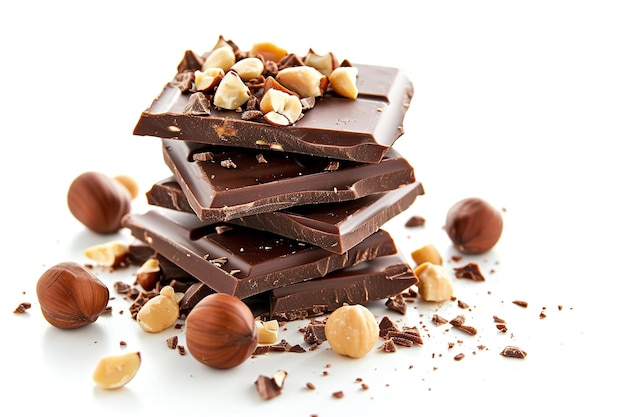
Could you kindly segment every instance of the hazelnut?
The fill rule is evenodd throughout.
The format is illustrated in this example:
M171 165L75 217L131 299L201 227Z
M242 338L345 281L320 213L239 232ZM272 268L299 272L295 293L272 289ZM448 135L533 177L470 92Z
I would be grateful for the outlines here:
M123 185L129 192L131 196L131 200L134 200L139 194L139 185L135 179L128 175L121 174L113 177L114 179Z
M236 297L223 293L214 293L204 298L191 310L186 319L186 337L187 349L196 360L210 367L224 369L232 368L239 365L249 358L258 345L258 329L253 314L245 303Z
M139 352L129 352L123 354L104 357L98 362L93 374L93 381L99 386L104 389L110 390L119 388L127 384L136 374L139 369L141 362L141 356Z
M118 181L104 174L97 172L85 172L74 179L69 188L67 195L67 204L72 215L94 233L105 234L117 232L121 227L121 219L131 210L131 196L128 190Z
M276 81L286 88L295 92L301 97L316 97L323 96L328 86L329 81L327 77L313 67L307 66L299 66L285 68L279 71L276 76Z
M146 291L151 291L155 289L158 282L160 278L161 272L160 264L157 258L149 258L144 262L138 270L136 276L137 283Z
M304 65L310 66L315 68L319 71L326 76L330 76L334 69L338 67L338 61L332 52L329 52L323 55L319 54L315 52L310 48L303 60Z
M202 66L202 71L205 71L210 68L221 68L225 72L229 71L231 67L235 64L236 59L235 54L231 46L227 45L217 47L209 53L204 62Z
M208 68L203 71L194 71L194 82L196 91L200 92L205 91L211 91L221 80L225 74L223 69L219 68Z
M418 266L425 262L429 262L433 264L439 265L443 265L443 261L442 257L436 247L432 244L427 244L411 252L411 257L415 262Z
M84 250L84 256L100 265L113 268L117 268L126 265L127 260L129 253L129 248L127 244L119 241L112 241L91 246Z
M358 89L357 85L358 71L357 67L338 67L329 76L330 87L339 95L352 99L356 99L358 95Z
M287 55L287 51L283 48L279 47L271 42L261 42L253 44L249 52L249 56L253 57L262 56L264 60L269 61L278 62Z
M177 297L173 287L169 286L164 286L160 291L159 295L152 297L142 306L137 315L136 319L141 328L147 332L154 333L160 332L172 326L178 320L180 313Z
M53 326L64 329L72 329L81 327L96 321L100 314L106 309L109 298L109 289L96 276L80 264L73 262L62 262L45 271L37 282L36 291L44 318Z
M417 287L418 287L419 294L424 301L440 302L449 301L453 296L453 286L451 278L442 265L433 264L429 262L423 262L414 271L418 279Z
M225 75L217 87L214 98L214 106L228 110L235 110L247 102L251 96L251 92L237 73L233 71L229 71Z
M379 337L379 327L372 313L365 307L359 304L353 305L348 305L344 304L329 315L325 325L325 332L327 340L333 350L339 354L348 356L354 358L358 358L363 356L372 350Z
M244 58L235 63L231 68L231 69L239 74L240 78L244 81L249 81L256 78L260 77L263 73L264 69L264 65L262 60L253 56L248 58Z
M498 241L501 235L503 227L503 219L501 213L487 202L479 198L466 198L453 205L448 211L445 224L445 229L454 246L461 252L469 254L480 254L489 251Z

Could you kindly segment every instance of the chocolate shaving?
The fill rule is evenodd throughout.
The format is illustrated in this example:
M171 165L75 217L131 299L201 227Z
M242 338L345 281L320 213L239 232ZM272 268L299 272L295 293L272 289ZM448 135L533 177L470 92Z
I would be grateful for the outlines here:
M514 299L513 304L514 304L518 305L522 307L528 307L528 302L525 301L515 300Z
M176 349L178 345L178 336L175 335L166 339L166 343L169 349Z
M402 314L403 315L405 315L407 310L407 306L406 302L404 298L401 294L399 294L395 296L390 298L386 301L385 306L390 309L398 312Z
M479 265L473 262L470 262L464 266L456 268L454 268L454 273L456 278L461 278L470 279L474 281L486 281L480 269Z
M31 303L27 302L23 302L18 305L18 306L14 311L14 313L18 314L25 313L27 309L31 308Z
M325 324L317 322L312 323L308 324L304 330L304 341L311 345L317 345L322 344L326 340L325 329Z
M260 374L255 383L256 389L259 394L264 400L268 400L273 398L281 394L282 390L282 386L279 386L275 378L271 378Z
M380 348L383 352L390 353L396 352L397 350L396 346L393 340L391 339L387 339Z
M448 323L448 320L436 314L434 314L432 318L432 322L436 325L439 326Z
M250 121L251 120L262 119L263 117L263 112L259 110L247 110L243 112L242 112L241 116L242 120Z
M221 167L229 169L233 169L237 168L237 166L230 158L221 161L220 164Z
M397 326L388 316L384 316L381 320L379 324L379 336L384 339L387 338L387 334L392 331L399 332L400 330Z
M204 93L200 92L197 92L190 95L188 103L185 106L182 111L183 114L200 115L210 115L211 113L210 109L211 105L210 101Z
M185 72L193 72L197 70L201 70L205 59L191 50L186 50L182 59L177 67L177 71L179 74Z
M527 353L518 347L512 346L507 346L501 351L501 355L507 357L513 358L524 359L527 355Z
M211 151L208 151L204 152L198 152L193 154L192 159L195 161L203 161L203 162L207 161L211 161L214 159L214 155Z
M419 227L424 226L425 222L425 218L416 215L411 217L406 221L405 226L406 228Z
M340 166L339 161L330 161L326 167L325 166L324 171L336 171Z

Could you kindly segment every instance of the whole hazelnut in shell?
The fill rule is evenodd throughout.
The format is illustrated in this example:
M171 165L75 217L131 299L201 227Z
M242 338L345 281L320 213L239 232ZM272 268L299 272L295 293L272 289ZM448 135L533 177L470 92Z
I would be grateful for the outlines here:
M204 298L191 310L186 319L186 337L187 349L194 358L205 365L215 368L224 369L232 368L239 365L249 358L258 345L258 330L252 312L244 302L233 296L223 293L214 293Z
M121 228L121 219L131 210L131 195L128 189L120 182L102 173L90 171L82 174L75 178L68 189L67 202L69 209L73 216L93 232L101 234L108 234L116 232Z
M62 262L45 271L37 282L36 291L44 318L52 325L58 328L67 329L79 328L96 321L100 314L104 312L108 304L109 298L109 291L106 285L100 281L97 277L83 266L74 262Z
M503 219L501 213L483 199L471 197L461 200L452 206L449 210L446 218L445 229L454 246L461 252L469 254L480 254L489 251L499 241L503 228Z

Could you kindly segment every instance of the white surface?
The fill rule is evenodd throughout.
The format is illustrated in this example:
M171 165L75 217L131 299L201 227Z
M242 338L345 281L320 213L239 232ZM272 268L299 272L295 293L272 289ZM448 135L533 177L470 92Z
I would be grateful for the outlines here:
M26 414L45 406L72 415L182 415L344 415L360 410L389 413L398 407L411 414L515 415L585 413L617 416L621 411L617 381L623 377L621 311L624 283L622 259L624 253L623 152L626 106L625 8L620 1L414 2L410 12L403 2L275 2L267 4L242 2L24 2L2 5L2 159L3 195L0 220L4 246L0 300L3 317L3 407ZM405 254L427 242L436 243L452 270L450 243L441 228L448 208L462 197L479 196L506 210L504 235L494 251L475 259L487 274L484 284L455 279L456 295L472 307L463 311L452 302L441 306L416 303L403 318L376 304L374 311L420 327L425 345L387 354L375 350L363 359L349 361L326 348L302 354L279 353L258 357L230 371L214 371L165 347L165 337L185 332L173 329L158 335L145 334L128 316L128 302L119 297L111 302L114 313L79 331L60 331L49 326L41 316L35 293L36 280L46 268L66 260L84 261L82 249L114 238L92 235L72 218L64 202L70 180L87 169L134 176L144 190L167 174L157 139L131 136L137 117L172 74L185 49L208 50L222 33L245 49L257 41L270 40L294 52L331 51L352 61L403 67L414 82L415 94L397 147L410 159L428 194L387 225ZM139 349L144 360L137 376L122 390L107 393L95 388L90 376L101 355ZM271 375L280 368L289 373L283 395L270 401L261 401L252 384L259 374ZM449 318L462 313L480 332L474 337L430 323L434 312ZM529 352L526 360L504 359L499 350L511 343ZM104 283L133 282L132 271L114 273L97 272ZM303 343L298 328L306 323L293 322L280 334L292 344ZM405 219L418 214L428 219L426 228L403 229ZM507 319L509 333L497 333L492 315ZM25 315L12 312L23 301L34 303ZM510 303L516 299L529 301L526 310ZM355 378L361 378L370 388L362 391ZM140 199L132 209L142 211L147 207ZM340 389L346 395L340 400L330 395ZM452 358L461 351L467 356L459 362ZM312 392L304 387L308 381L318 388ZM546 319L538 319L544 306Z

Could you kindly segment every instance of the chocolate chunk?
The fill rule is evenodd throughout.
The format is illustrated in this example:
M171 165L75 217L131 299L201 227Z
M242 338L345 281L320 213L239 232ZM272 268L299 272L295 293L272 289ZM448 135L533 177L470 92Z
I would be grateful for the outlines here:
M224 221L260 213L265 213L301 205L346 201L396 189L415 182L413 167L393 149L378 164L368 164L345 161L336 171L324 171L329 161L323 158L268 151L263 154L267 163L259 163L257 159L258 152L247 149L212 146L163 138L163 151L164 159L180 186L194 212L204 221ZM194 153L212 151L213 161L194 160Z
M201 93L195 93L190 96L189 101L183 110L183 113L187 114L198 115L210 115L211 111L210 109L211 105L208 99L205 94Z
M220 224L203 223L193 214L169 210L153 211L142 214L128 214L122 224L129 229L133 236L146 242L158 253L216 291L230 294L240 298L244 298L279 287L292 284L309 279L321 277L333 271L363 262L374 257L396 253L396 248L392 238L386 231L378 230L352 249L342 254L333 253L320 248L276 235L235 225L227 232L217 233ZM389 279L390 288L401 282L395 279ZM382 291L387 286L378 285ZM386 297L398 292L390 292Z
M202 282L197 282L192 284L191 284L184 294L182 298L179 303L179 307L181 316L187 316L194 306L205 297L216 292Z
M375 258L352 267L333 272L324 277L278 288L271 291L270 316L276 319L294 320L317 316L333 311L345 303L352 304L366 304L373 301L384 299L400 293L412 285L417 284L417 279L412 269L400 254L394 254Z
M454 268L454 273L456 278L461 278L470 279L474 281L484 281L485 279L480 269L479 265L473 262L471 262L461 267Z
M326 340L325 329L325 324L320 322L312 322L307 325L304 330L304 341L311 345L317 345L321 344Z
M162 91L149 107L141 115L134 129L135 135L178 139L212 144L261 149L280 148L284 151L371 163L379 162L397 139L404 133L403 122L413 94L413 85L403 72L396 68L367 65L354 65L358 68L359 96L353 100L339 97L330 90L309 109L297 123L289 126L274 126L263 122L242 119L241 113L214 108L209 116L197 116L183 112L191 96L182 92L175 83L167 83ZM182 68L196 67L195 57L188 55Z
M342 253L352 248L389 220L410 206L418 196L424 193L421 183L417 182L394 190L340 203L316 204L295 207L275 212L263 213L230 220L231 223L269 232L317 246L336 253ZM173 177L156 182L147 193L148 202L153 205L176 210L189 212L193 211L180 187Z
M513 358L524 359L527 355L527 353L518 347L514 346L507 346L501 351L501 355L507 357Z

